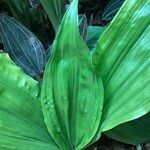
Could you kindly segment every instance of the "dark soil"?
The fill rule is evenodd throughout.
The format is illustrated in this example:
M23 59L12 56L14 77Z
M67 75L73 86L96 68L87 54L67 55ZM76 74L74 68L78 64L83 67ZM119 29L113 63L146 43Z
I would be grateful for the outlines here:
M150 143L147 143L139 145L131 145L122 143L109 138L103 135L102 136L97 142L96 142L86 149L87 150L150 150Z

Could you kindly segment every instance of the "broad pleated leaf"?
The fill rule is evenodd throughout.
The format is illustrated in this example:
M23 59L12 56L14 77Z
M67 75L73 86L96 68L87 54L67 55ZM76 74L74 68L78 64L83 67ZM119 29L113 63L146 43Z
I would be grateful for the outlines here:
M105 98L102 119L101 130L106 131L122 123L138 118L142 116L150 111L150 62L150 43L149 45L150 37L150 10L150 4L149 0L140 1L132 0L126 0L122 8L109 27L105 31L99 40L97 47L93 56L93 64L95 69L102 77L105 89Z
M108 21L112 20L117 13L124 2L126 0L114 0L116 1L111 1L106 7L104 10L104 11L102 15L102 20Z
M102 84L101 79L92 69L88 49L80 35L78 28L78 14L77 9L78 1L74 0L70 6L67 12L64 17L57 35L52 49L52 55L48 62L45 72L43 82L41 100L42 107L44 115L44 119L47 126L49 132L53 139L61 149L75 149L79 150L86 146L90 142L97 132L99 128L101 116L102 107L103 103L103 88Z
M104 133L111 138L112 138L119 141L126 143L134 144L145 143L150 141L150 113L147 114L137 119L120 125Z
M67 1L63 0L40 0L40 1L42 5L49 17L49 19L50 19L53 26L55 30L57 30L59 25L60 25L62 19L65 12L65 2Z
M38 94L39 96L38 89L38 83L30 77L28 76L23 72L22 72L20 68L16 67L14 63L9 59L8 55L4 54L5 53L0 53L0 149L17 149L21 150L28 149L42 149L46 150L51 149L56 149L55 144L51 142L52 140L49 135L47 131L46 127L44 123L43 116L40 104L40 102L38 99Z
M45 66L46 61L46 57L44 49L40 41L26 28L18 22L14 20L7 16L1 16L0 19L0 26L2 33L2 38L4 46L4 51L8 53L11 59L18 65L22 67L25 72L31 76L33 76L38 75L42 73Z
M87 28L86 43L90 51L93 51L96 47L97 41L100 37L103 32L104 32L105 28L106 27L94 26L88 26Z

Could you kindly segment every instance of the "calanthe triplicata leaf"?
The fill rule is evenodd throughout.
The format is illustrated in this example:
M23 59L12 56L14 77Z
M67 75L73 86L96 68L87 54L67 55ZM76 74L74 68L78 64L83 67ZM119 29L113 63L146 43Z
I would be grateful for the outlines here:
M49 17L49 19L50 19L53 26L55 30L57 30L60 24L62 19L65 12L65 4L66 0L40 0L40 1L42 5Z
M53 141L50 137L45 126L44 121L39 99L38 98L39 92L38 83L26 74L12 62L6 54L0 52L0 149L17 149L21 150L28 149L42 149L47 150L51 149L54 150L57 148Z
M123 123L140 117L150 112L150 93L149 95L150 87L150 47L149 43L150 39L150 10L150 4L148 0L142 1L131 0L126 0L124 4L118 14L114 19L110 25L99 39L97 47L93 55L93 65L95 69L101 76L104 84L105 96L102 119L101 128L102 131L106 131L118 125ZM145 128L144 132L148 132L146 128ZM141 136L141 141L143 140ZM150 140L150 133L149 138Z
M45 70L42 89L41 98L42 109L44 114L44 119L48 130L53 139L58 146L62 149L74 149L79 150L85 147L96 136L99 129L100 122L101 118L101 114L103 103L103 87L100 76L97 75L92 69L89 52L87 47L80 35L78 28L78 10L77 12L78 1L74 0L71 4L62 21L52 49L52 53Z
M14 20L7 16L0 16L0 27L2 34L2 38L4 47L4 51L8 53L10 57L17 65L21 66L25 72L31 76L34 76L39 75L44 72L43 71L46 63L46 55L43 46L40 41L36 38L34 34L32 33L26 28L18 22Z

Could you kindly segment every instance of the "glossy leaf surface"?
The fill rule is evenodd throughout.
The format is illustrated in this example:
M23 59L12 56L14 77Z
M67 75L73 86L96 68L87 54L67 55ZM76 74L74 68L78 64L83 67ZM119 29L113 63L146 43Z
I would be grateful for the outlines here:
M21 150L26 149L42 149L46 150L50 149L54 149L56 148L49 135L47 131L46 127L44 123L43 116L40 104L40 102L38 99L39 92L38 83L30 77L25 74L20 68L16 67L14 63L9 59L8 55L1 53L0 56L0 149L17 149Z
M4 51L8 53L10 57L15 63L23 68L23 70L31 76L33 76L38 75L42 73L45 66L46 60L46 55L43 47L40 41L35 37L33 33L32 33L26 28L18 22L14 20L7 16L0 16L0 26L2 33L2 38L4 46Z
M104 33L99 40L97 47L93 56L93 62L95 70L100 73L103 80L105 91L105 98L102 119L101 130L106 131L122 123L138 118L142 116L150 111L150 93L149 95L150 87L150 50L150 46L148 41L150 41L150 18L149 20L150 12L150 4L148 0L143 1L139 1L133 0L134 1L127 0L118 14L112 22L110 26L106 29Z
M64 17L57 35L52 49L52 55L47 64L44 76L43 82L41 99L42 107L44 114L44 119L47 126L49 132L53 139L61 149L75 149L79 150L86 146L93 138L97 132L99 128L101 117L101 113L103 102L103 88L102 84L101 79L92 69L90 58L87 47L80 35L78 28L78 14L77 9L78 1L74 0L70 6L67 12Z

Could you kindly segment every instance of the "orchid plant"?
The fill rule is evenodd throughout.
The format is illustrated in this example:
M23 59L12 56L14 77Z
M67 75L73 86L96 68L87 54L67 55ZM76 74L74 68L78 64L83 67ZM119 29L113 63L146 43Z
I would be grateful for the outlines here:
M6 16L0 16L0 25L4 47L4 52L0 52L0 149L17 149L21 150L25 149L54 150L60 149L65 150L73 149L78 150L84 149L100 138L102 133L116 140L131 144L139 144L150 140L150 59L150 4L149 0L135 1L137 0L126 0L115 17L99 38L95 47L90 51L86 41L81 36L78 27L78 0L73 0L64 15L62 20L57 21L53 18L57 23L53 23L57 33L51 49L51 54L48 60L44 49L40 41L26 28L18 22ZM55 11L61 0L54 0L50 5L55 4ZM57 12L58 17L62 9ZM44 76L40 75L44 72Z

